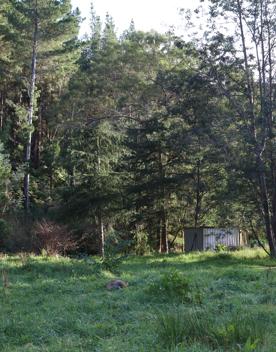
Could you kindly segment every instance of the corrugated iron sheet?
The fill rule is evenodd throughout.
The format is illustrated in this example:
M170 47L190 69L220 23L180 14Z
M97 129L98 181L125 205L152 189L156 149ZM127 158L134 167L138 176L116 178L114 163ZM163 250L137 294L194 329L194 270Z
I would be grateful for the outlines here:
M238 228L218 229L220 228L204 228L203 231L203 248L204 250L211 249L209 250L214 250L218 244L224 245L228 247L236 247L240 246L240 232Z

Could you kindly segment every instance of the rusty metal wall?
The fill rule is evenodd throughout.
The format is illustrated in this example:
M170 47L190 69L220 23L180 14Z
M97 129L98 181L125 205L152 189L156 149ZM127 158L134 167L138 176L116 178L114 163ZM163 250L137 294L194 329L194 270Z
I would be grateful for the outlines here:
M240 245L240 230L237 228L228 228L224 229L214 228L204 228L203 231L203 248L204 250L211 249L209 250L214 250L218 244L224 245L228 247L239 247Z

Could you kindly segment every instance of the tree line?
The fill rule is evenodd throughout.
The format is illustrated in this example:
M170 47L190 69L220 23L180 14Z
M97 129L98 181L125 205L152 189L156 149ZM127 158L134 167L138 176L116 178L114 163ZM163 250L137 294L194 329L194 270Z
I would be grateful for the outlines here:
M0 27L0 206L2 226L10 227L14 234L10 248L18 239L18 227L26 227L25 242L31 242L32 224L43 219L66 225L69 232L79 239L83 250L103 255L108 241L130 240L137 248L145 246L165 253L174 248L185 226L238 226L246 230L260 243L263 237L267 240L270 254L276 257L276 225L275 62L276 29L275 24L275 0L213 0L208 3L208 26L200 38L195 35L185 40L171 31L165 34L137 31L133 22L121 35L117 35L112 17L108 14L103 22L91 6L90 23L91 35L79 40L78 33L82 19L78 10L73 11L70 1L34 0L0 0ZM235 22L235 29L230 25L225 31L220 23Z

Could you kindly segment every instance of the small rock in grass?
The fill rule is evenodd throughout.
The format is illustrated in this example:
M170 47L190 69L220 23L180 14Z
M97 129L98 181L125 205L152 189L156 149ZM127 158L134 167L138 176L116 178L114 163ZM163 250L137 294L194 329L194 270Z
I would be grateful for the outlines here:
M119 289L126 288L128 285L128 283L124 281L119 279L117 279L110 281L106 286L106 288L109 290L115 289Z

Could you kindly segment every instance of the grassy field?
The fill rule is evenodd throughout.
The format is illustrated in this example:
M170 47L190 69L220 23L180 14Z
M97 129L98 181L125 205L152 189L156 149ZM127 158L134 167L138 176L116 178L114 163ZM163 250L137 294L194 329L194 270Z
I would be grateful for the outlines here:
M81 260L55 257L1 256L0 263L2 277L0 289L0 352L23 351L75 352L80 351L180 351L186 352L231 351L255 351L276 352L276 261L271 260L258 250L247 250L234 253L206 253L185 255L130 257L122 262L119 268L121 273L116 275L101 269L93 260L85 259ZM105 288L106 283L114 277L119 277L129 282L129 287L123 290L109 291Z

